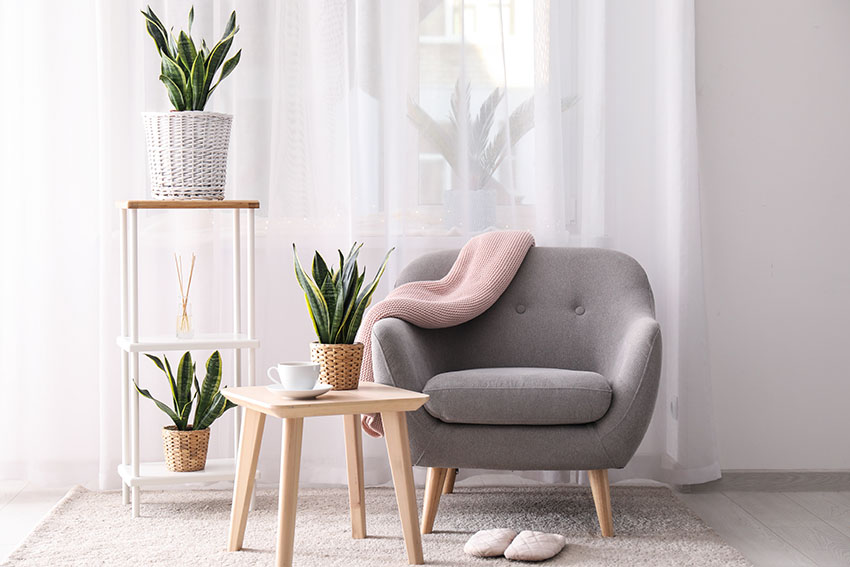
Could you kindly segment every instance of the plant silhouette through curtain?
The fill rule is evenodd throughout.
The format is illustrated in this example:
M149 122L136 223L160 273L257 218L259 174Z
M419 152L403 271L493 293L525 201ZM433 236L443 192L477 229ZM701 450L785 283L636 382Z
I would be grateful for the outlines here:
M534 98L530 97L521 103L510 115L508 120L499 124L494 134L496 112L505 97L505 91L500 87L495 88L484 101L474 118L471 113L471 84L457 79L450 102L449 125L443 126L414 101L408 101L408 115L421 134L433 144L451 168L456 182L455 189L482 190L488 189L507 190L494 176L512 148L534 127ZM574 105L575 99L561 99L561 112ZM466 138L466 151L461 150L462 137Z

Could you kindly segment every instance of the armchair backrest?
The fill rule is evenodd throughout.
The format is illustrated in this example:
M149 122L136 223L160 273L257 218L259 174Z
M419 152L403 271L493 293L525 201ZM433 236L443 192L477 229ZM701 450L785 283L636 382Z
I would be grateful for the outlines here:
M604 374L614 355L613 349L632 320L646 316L654 318L654 299L645 271L634 259L625 254L607 249L535 247L530 250L511 284L496 303L482 315L460 326L432 331L440 334L440 371L487 367L545 367L595 371ZM440 279L448 273L459 251L448 250L422 256L403 269L395 285L416 281Z

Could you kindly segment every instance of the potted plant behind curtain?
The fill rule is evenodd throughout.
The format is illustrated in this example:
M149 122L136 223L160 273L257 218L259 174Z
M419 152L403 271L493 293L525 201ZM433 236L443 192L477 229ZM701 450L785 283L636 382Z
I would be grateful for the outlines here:
M450 111L447 125L442 125L411 99L408 103L408 116L424 138L428 140L446 161L452 171L452 188L444 192L447 219L450 228L462 224L463 200L469 195L471 213L469 229L473 231L481 231L495 224L495 206L500 202L510 202L510 193L494 176L515 145L534 127L534 101L533 96L522 102L494 132L496 112L505 95L505 91L499 87L495 88L484 101L474 118L471 113L471 87L469 81L464 84L458 78L450 102ZM575 99L562 99L561 112L573 105ZM466 137L466 150L461 149L462 137Z
M354 343L365 311L370 303L393 249L388 251L381 266L371 283L363 287L366 271L358 272L357 258L362 245L355 242L347 256L339 251L339 266L330 268L319 253L315 252L311 269L312 277L303 270L294 243L293 248L295 271L298 282L304 292L308 310L318 340L311 343L311 361L321 364L319 381L330 385L336 390L356 389L358 385L363 352L363 343Z
M210 49L204 40L197 46L191 34L194 15L193 6L188 15L188 31L181 31L176 35L167 29L149 6L143 13L148 34L152 37L161 60L159 79L164 85L174 110L163 113L144 113L144 119L153 197L157 199L223 199L226 176L226 166L232 119L232 115L205 111L209 98L223 79L233 72L240 60L241 50L229 59L225 59L239 29L236 23L236 11L232 12L221 39Z
M174 425L162 427L162 436L165 459L168 470L176 472L189 472L203 470L205 466L210 434L209 426L218 418L235 405L220 394L221 375L221 360L219 352L215 351L206 362L206 373L203 383L199 384L195 374L195 365L188 351L181 358L175 375L172 370L167 357L163 356L164 363L158 357L146 354L166 376L172 396L172 405L170 406L154 398L147 389L142 389L134 382L136 388L140 395L153 401L172 421ZM189 421L194 401L194 417Z

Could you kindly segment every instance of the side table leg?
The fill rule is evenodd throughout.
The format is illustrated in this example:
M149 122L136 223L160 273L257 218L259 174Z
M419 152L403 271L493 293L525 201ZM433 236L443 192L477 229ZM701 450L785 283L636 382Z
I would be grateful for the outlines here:
M423 564L424 561L418 523L418 515L409 446L408 430L405 412L382 412L382 419L386 436L387 448L408 557L409 564Z
M276 567L291 567L293 558L294 535L302 442L303 418L284 418L283 434L279 510Z
M237 551L242 548L249 507L253 492L257 465L266 414L245 408L238 458L231 515L231 521L227 547L228 551Z
M352 538L361 539L366 537L365 491L364 486L364 472L362 448L362 435L359 414L343 415L344 423L346 460L352 532Z

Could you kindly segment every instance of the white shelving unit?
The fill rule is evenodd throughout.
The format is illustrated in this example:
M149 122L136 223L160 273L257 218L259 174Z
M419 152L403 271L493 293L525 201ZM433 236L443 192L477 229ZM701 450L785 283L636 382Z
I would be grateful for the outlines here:
M122 412L122 464L117 468L122 481L122 497L125 504L132 503L132 516L139 517L141 487L232 480L235 476L242 408L232 409L234 424L234 458L208 459L205 470L189 473L176 473L167 470L164 462L141 463L139 455L139 394L132 385L132 381L138 381L140 355L145 352L229 349L234 350L233 386L255 385L256 350L259 346L255 328L255 210L259 208L259 202L254 200L180 201L136 200L119 202L120 216L121 335L116 340L122 352L121 408ZM139 333L138 255L138 211L145 209L231 209L233 214L233 332L194 336L190 339L162 336L144 336ZM241 228L240 223L242 210L246 212L246 328L242 328ZM247 350L247 375L243 385L242 366L242 350Z

